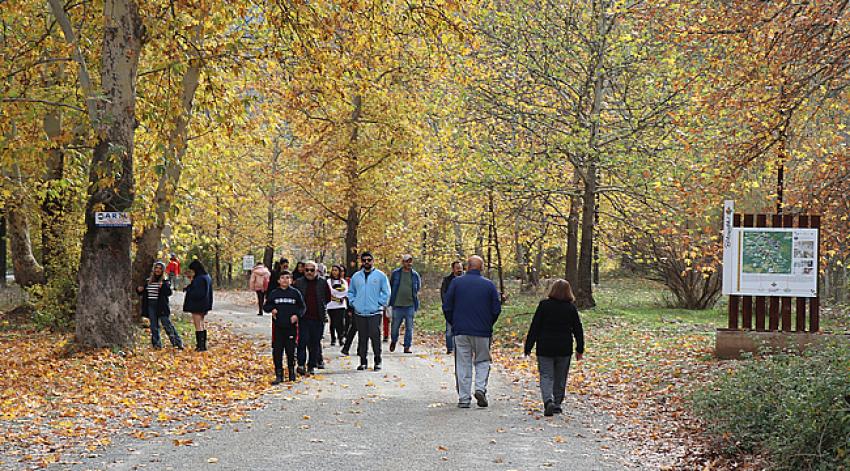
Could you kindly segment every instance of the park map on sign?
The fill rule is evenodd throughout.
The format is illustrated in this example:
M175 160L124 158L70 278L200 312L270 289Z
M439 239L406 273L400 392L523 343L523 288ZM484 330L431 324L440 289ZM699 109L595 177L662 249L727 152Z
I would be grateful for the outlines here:
M788 232L766 232L748 231L743 233L742 271L746 273L759 274L792 274L792 234Z

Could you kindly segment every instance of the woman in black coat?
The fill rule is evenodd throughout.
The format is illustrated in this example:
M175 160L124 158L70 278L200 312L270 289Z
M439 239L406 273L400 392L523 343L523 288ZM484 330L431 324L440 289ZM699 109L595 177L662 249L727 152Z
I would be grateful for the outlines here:
M193 260L189 266L190 284L184 289L185 295L183 307L183 311L191 313L196 332L196 351L207 351L207 332L205 328L205 317L212 308L213 302L213 295L212 280L202 264L199 260Z
M540 302L535 313L526 339L524 351L526 355L530 355L532 348L537 344L537 357L541 391L544 404L544 415L549 416L562 412L561 405L564 399L567 379L573 348L573 337L576 343L576 359L581 361L584 351L584 337L582 324L577 310L574 304L575 298L570 285L566 280L559 279L554 282L547 299Z
M165 264L158 261L153 265L151 274L143 286L136 287L137 292L141 297L142 312L150 321L150 326L152 346L156 349L162 348L159 327L161 323L169 338L172 345L179 349L183 350L183 343L179 334L170 320L169 298L172 292L169 280L165 274Z

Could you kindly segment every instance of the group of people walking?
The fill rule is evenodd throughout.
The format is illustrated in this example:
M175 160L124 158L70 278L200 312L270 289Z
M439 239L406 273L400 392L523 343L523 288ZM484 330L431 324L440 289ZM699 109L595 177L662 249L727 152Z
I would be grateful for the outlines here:
M347 278L343 266L333 265L328 274L324 265L312 261L298 262L291 272L286 258L274 263L271 271L260 262L250 271L249 288L257 293L258 316L268 312L272 317L272 354L275 373L273 384L296 380L298 375L307 376L324 367L322 343L326 323L330 324L331 346L339 344L341 354L347 356L356 336L360 371L369 369L369 345L372 351L372 369L379 372L382 368L381 319L389 320L389 351L394 352L398 346L401 324L405 326L402 344L404 353L412 353L415 314L420 308L419 294L422 288L422 278L413 268L413 257L407 253L401 257L401 265L388 276L375 267L375 259L369 251L360 255L361 268ZM488 407L487 390L491 360L490 350L495 326L501 312L502 296L491 281L482 275L483 259L472 255L467 261L466 272L460 260L451 264L451 272L443 278L440 289L443 313L446 321L445 340L447 353L454 354L458 408L469 408L474 398L479 407ZM554 282L548 295L537 307L526 337L524 352L528 356L536 346L541 393L546 417L561 412L575 339L576 359L581 360L584 352L584 334L572 289L567 281L559 279ZM164 262L156 262L144 286L137 287L144 313L151 319L151 337L154 348L162 348L159 331L160 323L174 346L182 350L183 342L169 318L168 299L172 292ZM200 261L194 260L189 266L183 310L192 314L198 351L205 351L207 340L204 317L213 307L212 281ZM287 368L282 367L285 355Z

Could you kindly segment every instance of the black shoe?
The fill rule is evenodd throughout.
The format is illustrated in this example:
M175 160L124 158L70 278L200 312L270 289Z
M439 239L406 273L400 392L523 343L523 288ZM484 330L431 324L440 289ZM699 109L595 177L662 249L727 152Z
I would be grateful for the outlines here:
M277 385L283 382L283 375L281 374L277 374L275 380L270 383L273 385Z
M299 365L296 369L297 374L302 376L305 375L306 371L304 367L305 366Z
M325 370L325 365L322 361L322 363L317 364L317 369L323 370L324 368Z
M256 315L261 316L263 316L263 314L264 313L260 312Z
M315 373L315 369L314 367L310 367L309 369L308 367L307 375L314 375Z
M288 381L291 382L295 382L296 380L296 375L294 374L290 374L288 378Z
M477 405L480 407L488 407L488 402L485 393L482 391L475 391L474 396L477 401Z
M544 416L550 417L554 415L555 406L553 401L549 401L545 403L544 410Z
M390 352L394 352L396 347L397 343L396 341L392 341L390 344L389 349Z
M446 352L446 354L450 355L453 354L453 350L449 349L447 349Z
M368 369L368 366L366 364L362 364L357 367L358 372L359 371L363 371Z
M471 404L468 402L459 402L458 404L458 408L463 408L467 409L471 407Z
M335 346L336 344L335 340L331 340L330 346Z
M375 364L374 367L374 371L380 371L382 368L381 364Z
M383 337L383 341L384 343L388 342L389 338L387 337Z
M344 356L350 356L348 350L342 349L340 352L341 355Z
M553 408L553 412L556 414L562 414L563 412L563 410L561 406L556 406Z

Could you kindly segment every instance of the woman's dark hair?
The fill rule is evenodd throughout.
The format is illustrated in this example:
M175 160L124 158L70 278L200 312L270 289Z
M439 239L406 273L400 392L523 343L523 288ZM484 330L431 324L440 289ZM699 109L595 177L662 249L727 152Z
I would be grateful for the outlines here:
M345 275L345 269L340 265L335 265L332 265L330 271L328 275L331 279L342 279ZM339 278L333 278L333 269L335 268L338 270Z
M575 301L575 297L569 282L563 279L556 279L549 292L548 297L556 300L573 302Z
M196 276L199 275L207 274L207 272L203 265L199 260L195 259L190 264L188 268L192 270L195 274Z
M300 261L296 263L295 271L299 271L300 268L302 273L305 267L305 263Z

